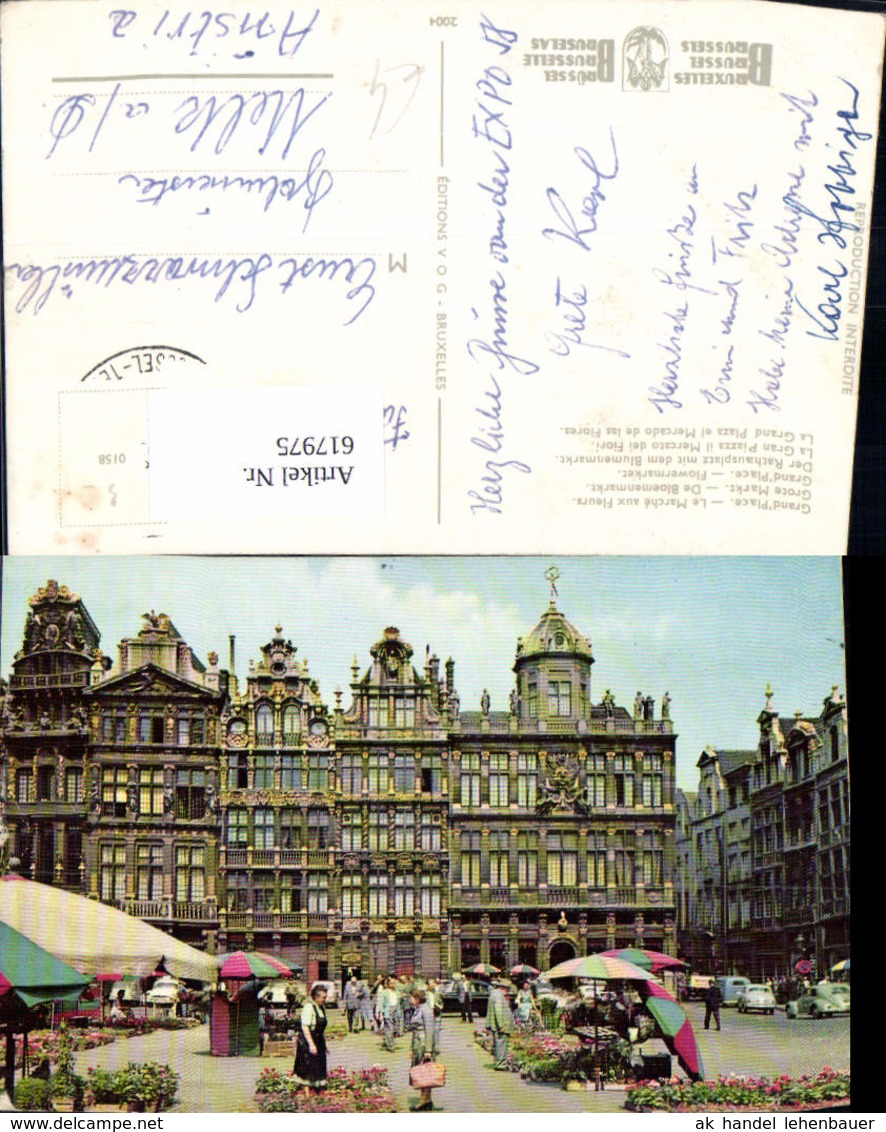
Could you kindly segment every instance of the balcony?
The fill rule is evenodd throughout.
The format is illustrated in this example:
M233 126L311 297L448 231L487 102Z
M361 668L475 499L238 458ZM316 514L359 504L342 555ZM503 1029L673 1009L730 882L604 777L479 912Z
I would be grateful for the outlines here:
M166 899L143 900L121 899L109 902L115 907L139 919L157 921L202 923L213 924L218 922L218 909L215 903L200 901L175 901Z
M580 904L578 887L548 887L548 902L555 905L574 906Z
M30 689L86 687L89 685L90 674L88 669L83 671L66 673L25 675L11 675L10 680L10 691L18 691Z
M43 800L20 802L9 802L7 808L7 816L12 817L18 816L32 818L41 817L57 818L79 816L86 816L87 808L85 801L72 802L59 800Z

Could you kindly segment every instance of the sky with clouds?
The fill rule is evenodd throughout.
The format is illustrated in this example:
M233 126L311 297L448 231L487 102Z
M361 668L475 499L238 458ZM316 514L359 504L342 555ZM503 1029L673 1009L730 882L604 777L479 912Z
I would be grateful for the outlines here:
M593 645L592 700L598 704L606 688L629 709L637 690L654 697L658 716L662 694L668 690L677 741L678 785L691 790L697 783L696 761L704 747L753 748L767 680L775 690L774 705L783 714L817 714L833 683L845 690L841 566L837 558L566 557L553 560L531 557L258 558L145 556L136 558L14 557L3 561L1 673L8 675L22 636L28 597L51 577L79 593L101 632L103 651L115 656L117 642L141 629L143 611L165 612L202 660L213 649L227 667L229 633L236 635L236 672L241 679L278 622L309 665L330 708L340 685L347 706L351 663L355 654L363 672L370 661L369 648L390 624L412 645L418 669L423 667L426 645L444 661L451 656L456 662L456 683L463 710L477 709L483 688L489 689L493 710L507 709L517 637L526 636L546 609L551 591L544 571L556 564L559 608Z

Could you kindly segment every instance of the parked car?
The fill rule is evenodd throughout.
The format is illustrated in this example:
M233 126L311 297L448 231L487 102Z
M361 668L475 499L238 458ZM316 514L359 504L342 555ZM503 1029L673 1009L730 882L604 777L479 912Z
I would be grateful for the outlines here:
M708 975L690 974L684 984L681 998L685 1000L703 1000L711 984L714 980L714 976Z
M769 1015L773 1015L776 1005L774 994L768 986L761 984L749 984L737 991L737 1012L742 1013L758 1010Z
M267 1008L275 1012L287 1013L289 1001L288 994L295 996L294 1007L300 1007L307 994L305 984L296 980L275 980L263 987L259 994L259 1003Z
M173 976L162 976L156 980L151 989L146 992L145 1000L148 1005L174 1006L179 1000L180 994L180 983Z
M126 1006L133 1006L142 1004L144 1000L138 981L129 979L113 982L109 996L110 1003L118 1002L121 990L123 993L123 1001Z
M788 1019L795 1019L804 1016L815 1018L820 1018L850 1013L850 1007L849 998L841 993L834 994L832 988L824 986L815 986L807 993L788 1003L786 1009L786 1015Z
M842 983L832 983L828 982L818 984L821 988L829 990L832 995L844 998L848 1006L850 999L850 985Z
M746 977L730 975L731 976L718 976L715 980L720 989L722 997L722 1006L737 1005L738 993L750 984L750 980Z
M475 1015L485 1016L488 1005L489 991L489 983L479 980L471 980L472 1008ZM443 996L443 1013L458 1013L460 1009L458 998L458 980L452 980L443 983L441 988Z

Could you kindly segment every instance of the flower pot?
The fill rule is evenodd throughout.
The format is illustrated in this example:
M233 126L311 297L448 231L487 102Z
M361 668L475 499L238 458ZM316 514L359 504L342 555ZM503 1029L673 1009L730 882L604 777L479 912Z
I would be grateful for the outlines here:
M85 1107L87 1111L102 1112L120 1112L127 1111L125 1104L118 1102L96 1102L91 1105Z
M73 1112L75 1108L75 1099L72 1097L52 1097L53 1110L57 1112Z

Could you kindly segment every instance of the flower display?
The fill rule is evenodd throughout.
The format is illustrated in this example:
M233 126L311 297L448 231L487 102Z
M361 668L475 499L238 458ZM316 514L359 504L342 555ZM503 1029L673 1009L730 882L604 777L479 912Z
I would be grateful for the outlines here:
M331 1112L346 1113L363 1112L386 1113L399 1111L387 1081L387 1070L379 1065L352 1072L338 1065L329 1070L327 1077L327 1089L319 1095L301 1096L302 1086L289 1075L272 1068L262 1069L256 1083L256 1103L260 1112Z
M645 1081L629 1088L626 1095L625 1107L632 1109L674 1112L687 1111L706 1111L718 1106L729 1108L751 1108L762 1111L794 1110L844 1100L850 1096L850 1075L848 1071L837 1071L827 1065L815 1076L804 1075L796 1079L784 1074L775 1078L722 1075L715 1081L701 1081L692 1083L676 1078L664 1081Z

